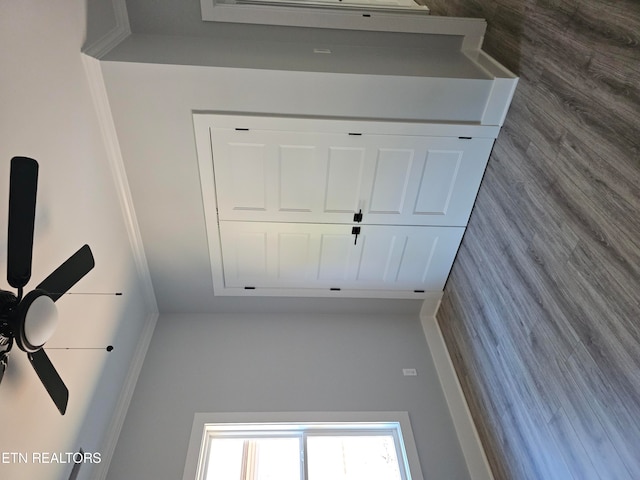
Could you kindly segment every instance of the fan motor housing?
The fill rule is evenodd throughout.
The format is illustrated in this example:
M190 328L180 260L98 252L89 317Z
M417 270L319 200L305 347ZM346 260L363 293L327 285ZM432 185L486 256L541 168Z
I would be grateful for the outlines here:
M12 336L13 332L11 321L12 313L14 310L18 303L18 299L12 292L0 289L0 335L7 336Z
M0 319L8 318L10 310L17 305L18 299L12 292L0 289Z

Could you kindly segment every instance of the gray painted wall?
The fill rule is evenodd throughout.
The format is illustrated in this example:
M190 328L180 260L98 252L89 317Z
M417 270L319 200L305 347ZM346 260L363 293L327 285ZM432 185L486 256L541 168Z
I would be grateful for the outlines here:
M464 480L469 478L463 458L418 318L412 315L290 314L262 314L162 315L159 319L108 474L108 480L133 479L177 479L182 477L194 412L289 411L374 411L397 410L409 412L425 479ZM418 377L404 377L401 370L407 367L418 368Z
M202 313L215 309L218 298L211 295L213 289L192 117L194 110L388 119L479 120L484 110L490 82L461 79L325 73L242 68L229 68L150 64L102 60L101 65L146 254L160 311L167 313ZM137 47L135 35L108 56L124 55Z
M95 387L74 443L74 452L81 448L86 452L100 452L102 458L106 460L115 439L112 422L122 418L118 410L122 390L126 387L132 362L136 357L148 314L140 299L144 296L140 285L132 282L119 309L121 320L109 343L114 349L111 353L101 352L107 358L97 377ZM104 464L84 464L79 468L76 480L86 480L95 479L97 474L103 474ZM62 475L61 480L67 480L71 465Z
M416 46L422 43L424 35L391 32L382 34L374 32L328 29L245 24L202 21L200 0L126 0L130 26L133 33L140 34L225 38L234 40L275 41L295 42L304 41L314 42L318 41L325 42L329 41L336 44L354 44L370 46Z

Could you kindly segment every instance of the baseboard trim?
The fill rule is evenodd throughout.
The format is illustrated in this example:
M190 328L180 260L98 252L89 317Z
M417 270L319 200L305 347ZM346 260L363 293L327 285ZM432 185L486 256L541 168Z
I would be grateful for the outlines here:
M421 323L439 378L465 460L471 480L494 480L494 478L458 378L441 331L434 314L426 315L421 311Z
M82 53L98 59L107 53L130 35L131 32L126 4L126 0L112 0L112 4L114 12L116 23L115 27L106 34L96 41L89 44L85 44L82 49Z
M426 292L426 295L423 301L420 311L420 318L435 316L440 305L441 300L443 293L441 292Z
M96 465L93 478L96 480L105 480L107 476L109 468L126 416L145 357L152 338L159 314L157 313L150 313L146 317L142 332L133 357L122 389L120 393L114 414L103 443L103 448L100 450L101 454L101 462Z

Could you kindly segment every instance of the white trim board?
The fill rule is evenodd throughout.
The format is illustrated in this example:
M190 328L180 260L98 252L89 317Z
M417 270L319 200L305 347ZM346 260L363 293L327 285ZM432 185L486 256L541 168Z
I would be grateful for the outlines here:
M81 56L84 67L112 174L132 252L145 303L147 314L143 328L117 401L112 420L103 440L102 462L96 465L91 478L102 480L106 478L110 464L147 351L159 316L157 303L145 254L118 140L99 61L85 51Z
M442 137L452 137L467 136L483 138L497 138L500 132L500 127L496 125L487 125L471 122L399 121L401 120L335 117L280 115L254 114L237 114L226 112L217 112L194 110L193 115L194 125L198 133L202 130L208 132L208 128L213 125L219 128L243 128L269 130L287 130L293 128L308 131L320 131L324 133L343 133L347 131L375 135L435 136Z
M339 423L351 424L362 423L396 423L399 427L399 439L403 446L404 459L408 466L407 476L408 480L423 480L423 474L408 412L404 411L386 411L366 412L359 411L357 412L213 412L195 412L184 468L183 480L191 480L195 478L199 461L201 447L206 431L206 424L271 424L284 423L288 424Z
M278 5L260 5L253 3L234 2L222 0L200 0L202 21L295 26L304 27L412 33L433 34L448 34L464 36L464 45L468 48L481 45L486 28L485 19L430 16L428 10L418 13L402 13L385 11L366 7L349 9Z
M82 54L82 58L96 112L112 173L132 251L138 277L140 281L147 311L158 314L158 309L141 235L135 211L114 122L111 111L101 68L100 61L86 54Z
M443 292L430 292L432 293L424 298L420 311L420 318L435 316L437 312L440 305L443 294Z
M489 75L494 78L491 89L481 121L482 124L499 125L503 125L515 91L519 78L513 73L482 50L477 50L473 51L465 51L464 54Z
M463 392L441 331L437 322L435 315L426 315L424 307L420 316L423 329L440 381L469 473L472 480L494 480L494 478Z
M406 290L379 290L353 289L331 290L327 288L279 288L259 287L255 289L227 286L225 281L222 254L222 246L219 228L215 173L213 166L213 150L211 134L211 127L273 130L284 131L356 132L360 134L422 136L496 138L500 127L467 123L453 123L378 121L355 119L338 119L323 117L306 117L247 115L194 111L192 116L194 128L202 197L203 202L214 294L218 296L264 296L373 298L424 299L433 314L443 293L439 290L414 291Z
M96 464L94 480L102 480L106 479L110 465L129 406L147 353L158 318L158 313L151 313L147 315L140 338L133 357L117 402L113 417L108 430L105 436L101 450L102 458L101 464Z
M126 0L111 0L115 16L116 24L113 28L99 39L89 44L85 44L82 49L82 53L96 58L100 58L105 55L116 46L129 36L131 32L126 4Z

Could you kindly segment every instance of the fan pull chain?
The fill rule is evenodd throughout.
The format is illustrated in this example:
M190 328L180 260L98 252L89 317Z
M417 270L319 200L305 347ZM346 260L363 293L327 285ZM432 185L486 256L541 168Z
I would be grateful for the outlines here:
M102 347L46 347L46 351L53 350L105 350L108 352L114 351L114 347L112 345L108 345L106 348Z
M64 294L65 296L70 295L93 295L114 296L123 296L123 292L65 292L67 293L61 292L46 292L52 295L60 295Z

